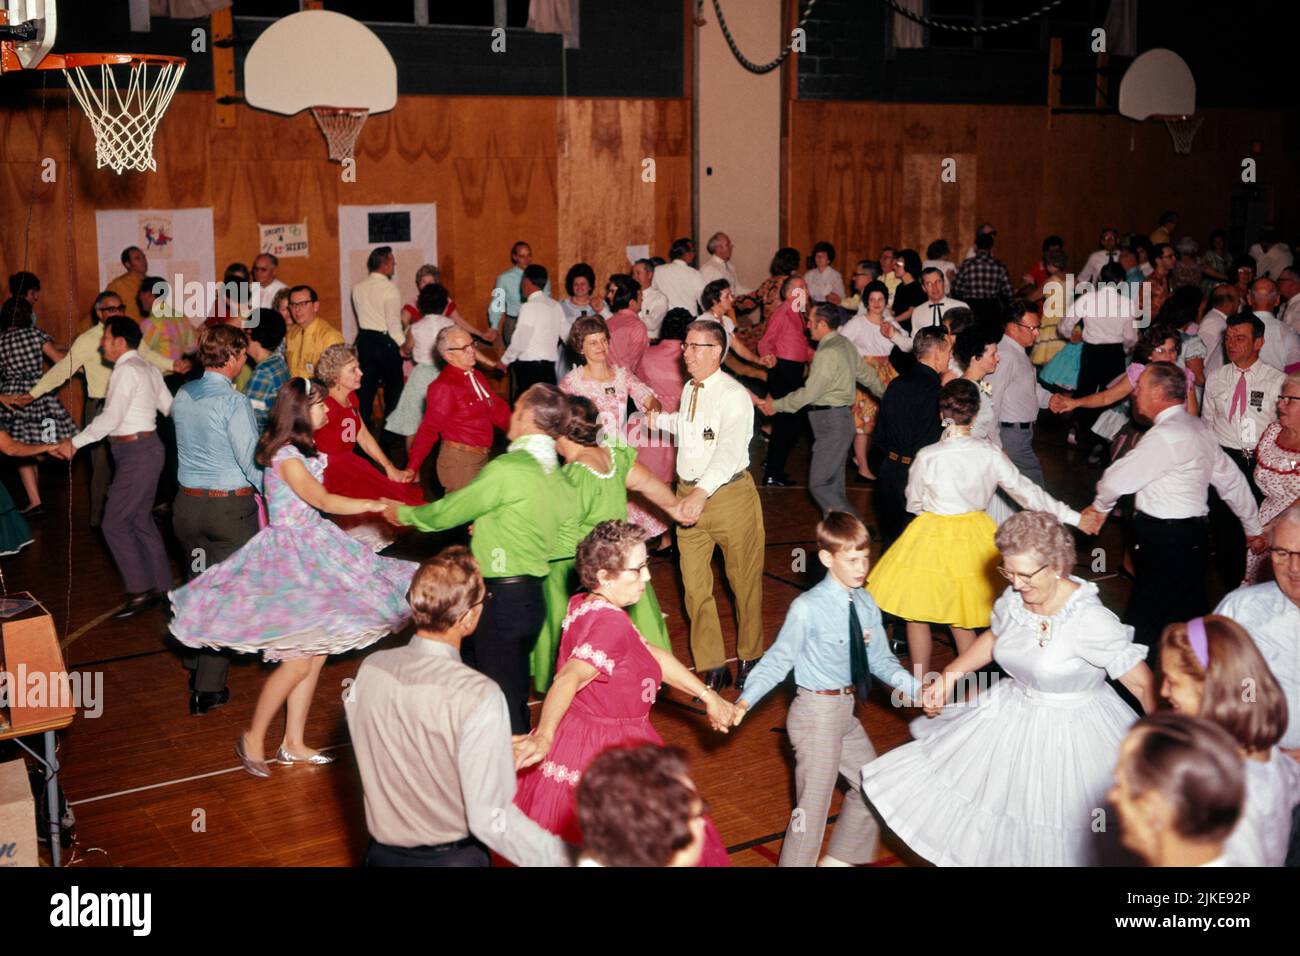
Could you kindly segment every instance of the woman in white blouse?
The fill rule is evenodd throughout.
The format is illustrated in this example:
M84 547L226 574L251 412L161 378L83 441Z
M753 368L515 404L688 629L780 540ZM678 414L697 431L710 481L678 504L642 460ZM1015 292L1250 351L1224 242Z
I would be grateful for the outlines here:
M946 430L939 441L920 450L911 465L906 493L907 510L918 516L882 556L870 576L868 587L880 608L906 621L910 657L915 674L923 681L928 673L932 648L931 623L949 626L960 654L975 642L975 630L988 627L993 603L1002 583L996 573L995 525L985 510L999 487L1027 509L1048 512L1063 522L1078 526L1080 513L1051 497L1020 472L1002 450L970 435L980 404L979 390L973 382L958 378L941 388L938 410Z
M1133 629L1122 624L1101 602L1096 585L1071 575L1076 553L1071 533L1049 514L1025 510L1013 516L998 530L999 572L1010 584L994 606L990 628L943 670L942 679L928 686L923 696L926 715L910 724L915 739L863 767L863 792L889 827L917 853L940 866L1077 866L1114 858L1115 826L1098 827L1120 742L1136 716L1106 680L1118 679L1149 712L1155 705L1153 678L1145 662L1146 647L1132 643ZM978 678L978 697L950 702L958 685ZM985 684L980 670L995 660L1006 675Z
M1286 695L1246 629L1228 617L1209 615L1189 622L1170 624L1163 632L1160 646L1161 694L1177 712L1214 721L1231 734L1244 761L1246 794L1241 818L1223 846L1223 855L1230 866L1281 866L1285 864L1294 808L1300 801L1300 765L1277 746L1289 722Z
M822 241L815 244L813 248L814 268L805 273L804 277L810 302L829 302L833 304L839 304L845 296L845 288L843 278L840 272L832 267L837 253L831 243Z
M873 280L864 286L858 313L841 327L840 334L854 344L863 360L875 370L881 381L886 386L898 375L888 358L894 346L910 352L911 340L907 333L895 322L886 307L889 292L883 282ZM860 478L870 481L875 479L868 465L868 455L871 435L874 429L880 403L859 385L854 406L855 431L854 456Z

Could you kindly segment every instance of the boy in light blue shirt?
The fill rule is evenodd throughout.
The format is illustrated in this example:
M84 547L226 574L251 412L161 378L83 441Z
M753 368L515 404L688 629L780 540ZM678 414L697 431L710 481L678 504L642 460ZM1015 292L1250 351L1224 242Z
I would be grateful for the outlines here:
M796 807L787 829L779 861L779 866L858 865L872 862L880 830L859 789L861 767L877 755L856 714L855 698L866 699L872 672L908 702L920 700L921 685L891 651L877 604L863 588L869 567L869 537L866 527L853 514L831 511L817 526L818 557L828 571L823 581L794 600L776 641L750 674L737 705L735 724L793 669L798 691L787 716L787 731L796 755ZM841 773L850 784L825 857L818 860L833 792Z

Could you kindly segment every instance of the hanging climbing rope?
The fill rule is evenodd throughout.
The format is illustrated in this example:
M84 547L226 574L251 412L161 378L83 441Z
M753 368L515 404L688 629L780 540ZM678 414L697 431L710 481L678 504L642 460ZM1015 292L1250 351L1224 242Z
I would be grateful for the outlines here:
M765 74L779 67L791 52L794 42L794 34L789 42L784 46L778 56L767 64L757 64L745 57L741 52L728 27L721 8L720 0L713 0L713 6L722 32L731 51L742 67L755 74ZM795 31L802 30L818 0L809 0ZM698 0L697 10L703 6L703 0Z

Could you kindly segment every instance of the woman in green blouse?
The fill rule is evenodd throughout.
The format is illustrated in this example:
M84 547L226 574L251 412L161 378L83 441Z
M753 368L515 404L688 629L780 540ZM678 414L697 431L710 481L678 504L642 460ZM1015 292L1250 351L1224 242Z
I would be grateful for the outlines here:
M574 570L577 544L599 523L609 520L627 520L627 492L638 491L680 524L689 524L680 515L678 499L669 486L636 461L636 450L602 428L595 404L585 397L569 395L570 421L567 434L556 439L557 450L566 462L560 473L575 490L578 500L577 516L561 527L549 564L549 571L543 587L547 616L532 653L533 683L539 695L548 689L554 677L555 661L568 601L578 586ZM668 631L652 585L648 584L641 600L626 609L633 624L648 643L671 651Z

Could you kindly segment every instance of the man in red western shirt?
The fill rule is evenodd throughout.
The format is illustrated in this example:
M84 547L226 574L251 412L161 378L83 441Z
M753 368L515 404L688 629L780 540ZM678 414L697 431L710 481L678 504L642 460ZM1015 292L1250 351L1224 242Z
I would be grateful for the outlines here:
M417 473L434 445L442 439L436 467L439 481L447 494L469 484L487 461L493 441L493 427L506 431L512 413L503 399L490 390L483 375L475 369L475 352L471 335L452 325L440 331L435 342L435 350L445 364L441 373L428 387L424 415L414 440L407 466Z

